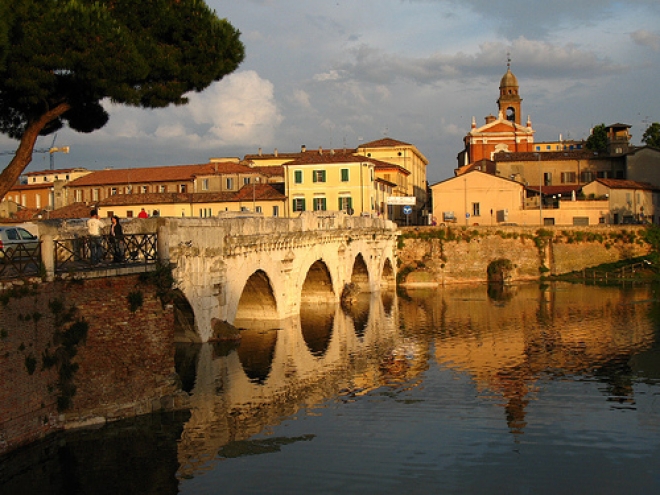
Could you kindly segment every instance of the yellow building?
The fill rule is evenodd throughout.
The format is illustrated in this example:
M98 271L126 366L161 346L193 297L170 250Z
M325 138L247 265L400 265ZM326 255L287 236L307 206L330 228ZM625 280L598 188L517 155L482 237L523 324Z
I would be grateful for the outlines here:
M395 165L408 172L407 176L391 170L382 169L382 174L377 170L378 176L386 180L397 183L393 196L412 196L416 197L416 203L413 207L414 218L412 223L419 224L424 224L428 223L425 212L429 207L427 191L427 178L426 171L429 161L414 145L390 138L385 138L360 145L355 153L387 163Z
M582 193L588 198L604 198L608 203L606 223L614 224L653 223L660 223L660 212L656 209L660 202L660 188L656 187L649 183L629 180L605 179L598 179L582 188Z
M278 185L252 183L235 192L177 193L151 193L130 195L124 194L111 196L99 202L97 206L101 218L116 215L122 218L136 218L143 207L150 216L175 217L193 217L204 218L218 216L228 212L236 213L245 212L261 214L267 217L282 217L286 204L286 197Z
M288 198L287 217L303 211L323 211L327 210L342 211L359 215L376 213L378 207L374 161L355 155L351 152L338 152L334 150L327 152L320 150L301 153L298 158L284 164L285 185Z

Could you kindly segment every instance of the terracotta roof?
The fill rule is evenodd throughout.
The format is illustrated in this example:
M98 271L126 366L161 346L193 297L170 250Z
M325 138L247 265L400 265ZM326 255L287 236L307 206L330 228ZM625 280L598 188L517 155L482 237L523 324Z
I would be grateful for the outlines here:
M167 166L159 167L136 168L126 169L111 169L92 172L69 183L69 187L121 184L129 184L153 182L190 181L194 176L202 174L213 174L215 170L215 164L207 163L208 164Z
M48 189L53 186L53 182L39 182L41 183L27 184L17 184L13 186L10 190L11 191L34 190L44 189Z
M621 179L612 179L600 178L595 180L595 181L600 183L611 189L631 189L654 190L660 190L660 189L652 184L647 182L643 182Z
M494 154L493 157L495 162L535 161L538 161L540 156L540 161L556 161L582 159L596 159L600 156L589 150L567 150L565 151L528 152L506 152L502 151Z
M195 203L211 203L244 201L253 199L253 189L252 185L247 185L237 192L182 193L157 193L135 194L119 194L111 196L99 202L98 205L103 207L137 205L160 204ZM278 189L269 184L259 184L254 187L254 198L257 200L282 200L286 198Z
M280 165L275 165L273 166L255 166L251 168L253 170L264 176L271 177L284 177L284 167Z
M321 152L317 151L307 151L303 153L300 153L296 159L287 162L284 164L289 166L294 165L320 164L337 163L351 163L368 161L372 161L371 159L360 155L357 155L350 151L341 150L341 151L332 150L329 152Z
M377 140L373 141L360 145L359 148L370 148L387 147L408 146L412 146L411 144L390 138L384 138Z
M550 196L560 194L571 194L573 191L577 192L582 189L583 185L558 185L554 186L541 186L541 193L545 196ZM533 186L526 186L526 189L537 192L539 191L539 185Z
M75 172L88 172L89 170L82 168L71 168L67 169L62 169L34 171L22 174L29 177L33 176L37 176L55 174L63 174Z
M54 210L50 211L47 216L52 219L81 218L88 218L91 210L95 207L82 203L73 203L73 204Z

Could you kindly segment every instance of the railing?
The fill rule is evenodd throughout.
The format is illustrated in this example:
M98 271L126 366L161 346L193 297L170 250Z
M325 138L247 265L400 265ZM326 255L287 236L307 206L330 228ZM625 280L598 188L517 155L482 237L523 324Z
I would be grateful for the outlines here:
M136 264L148 264L155 263L158 257L157 248L157 234L127 234L119 241L110 236L92 237L88 236L65 239L54 239L54 261L55 273L83 270L91 267L108 266L114 266L118 267Z
M615 270L608 272L603 272L595 270L583 269L582 274L584 280L603 281L607 282L611 280L614 281L618 281L627 277L633 277L637 271L650 267L653 264L647 260L644 261L621 267Z
M11 249L4 250L0 259L0 278L13 278L28 275L34 275L40 273L42 265L41 254L41 242L35 247L28 247L23 244L17 244Z

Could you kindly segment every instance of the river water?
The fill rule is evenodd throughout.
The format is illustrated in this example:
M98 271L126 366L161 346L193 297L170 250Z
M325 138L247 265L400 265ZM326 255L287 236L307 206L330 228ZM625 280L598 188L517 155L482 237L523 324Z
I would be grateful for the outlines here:
M54 436L0 459L0 494L8 494L332 494L337 493L382 494L583 494L660 493L660 287L646 286L632 288L528 284L500 290L481 286L401 292L357 299L350 308L304 307L300 318L282 323L280 328L255 328L245 331L240 345L182 345L177 348L177 366L184 390L191 392L191 410L148 416Z

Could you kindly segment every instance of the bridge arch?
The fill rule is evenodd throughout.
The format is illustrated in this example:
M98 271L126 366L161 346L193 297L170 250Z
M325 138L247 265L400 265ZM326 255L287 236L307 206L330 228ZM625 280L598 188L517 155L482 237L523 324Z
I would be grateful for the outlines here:
M327 303L336 301L336 293L333 284L333 280L328 265L322 260L316 260L311 265L307 271L301 289L301 305L313 303Z
M370 292L370 276L368 268L363 256L362 253L358 253L354 261L352 268L350 279L351 284L353 284L358 292Z
M390 258L386 258L383 264L381 275L380 283L381 289L393 289L396 285L396 279L395 274L394 267Z
M273 321L279 319L278 307L276 297L270 279L264 270L258 269L251 274L246 281L237 304L234 322L235 326L249 327L254 321L264 322Z

